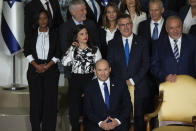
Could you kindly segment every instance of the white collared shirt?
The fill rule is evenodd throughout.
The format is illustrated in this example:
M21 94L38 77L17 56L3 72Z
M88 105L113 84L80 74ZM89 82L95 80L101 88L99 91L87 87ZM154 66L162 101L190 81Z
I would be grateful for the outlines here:
M127 37L127 38L122 36L123 44L123 45L125 49L126 39L128 39L129 47L129 55L131 52L131 50L133 38L133 34L132 32L131 36ZM132 85L134 86L135 84L132 78L129 79ZM130 60L130 59L129 58L129 60Z
M79 23L76 19L75 20L73 16L72 18L73 20L76 25L82 24L83 26L83 21Z
M98 21L100 16L100 12L101 13L99 4L95 1L97 0L94 0L95 6L97 10L97 23ZM94 14L94 11L92 3L90 0L86 0L87 3L91 9Z
M38 35L36 45L36 51L38 59L43 60L47 60L49 51L50 46L49 48L49 28L47 32L40 32L38 27ZM34 60L33 56L31 55L33 54L29 55L28 54L27 58L30 63ZM58 60L58 58L53 57L52 59L54 62L55 64Z
M99 86L101 91L104 102L105 102L105 97L104 88L104 84L103 86L104 81L102 81L98 79ZM109 78L104 82L106 83L108 88L109 93L110 95L110 79Z
M158 24L158 38L160 34L162 28L166 28L164 27L163 26L164 20L162 16L160 19L161 20L159 20L156 22L153 20L151 20L150 25L151 32L151 36L152 38L154 27L155 27L154 23L159 23Z
M117 29L117 26L112 32L107 28L105 29L106 33L106 42L108 45L108 41L112 40L114 37L115 33Z
M132 43L133 37L133 33L128 37L127 38L123 36L122 35L123 45L125 49L126 39L128 39L129 47L129 52L130 54Z
M107 85L109 93L110 95L110 79L109 77L106 81L102 81L98 79L98 81L101 92L104 102L105 102L105 98L104 87L103 83L105 82ZM117 120L117 121L120 126L121 123L116 117L115 120ZM100 128L100 125L102 121L101 121L98 123L98 124Z
M51 12L52 18L53 16L53 9L52 9L50 1L48 0L40 0L45 10L47 10L47 5L45 3L48 1L49 3L49 7Z
M183 27L183 33L188 34L190 29L192 25L196 24L196 16L194 17L192 17L192 11L191 6L184 20Z
M181 48L181 41L182 35L178 40L177 38L177 43L179 54L180 56ZM172 39L169 35L169 39L172 50L174 53L174 42L175 44L173 37Z

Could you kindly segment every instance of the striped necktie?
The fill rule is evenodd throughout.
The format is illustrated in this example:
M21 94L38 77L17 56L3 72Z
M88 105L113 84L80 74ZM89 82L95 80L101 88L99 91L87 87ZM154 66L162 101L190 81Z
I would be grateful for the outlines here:
M174 40L174 51L173 52L177 62L179 62L180 55L179 54L179 50L177 44L177 40Z

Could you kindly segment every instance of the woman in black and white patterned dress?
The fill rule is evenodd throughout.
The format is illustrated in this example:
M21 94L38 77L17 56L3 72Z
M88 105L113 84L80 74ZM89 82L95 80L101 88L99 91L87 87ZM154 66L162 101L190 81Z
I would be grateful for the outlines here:
M72 128L72 131L79 131L79 118L81 114L82 106L82 101L81 103L83 91L83 86L87 81L92 79L94 75L93 70L94 67L97 60L101 59L101 54L98 48L93 46L92 45L89 40L88 36L88 32L84 25L78 25L74 28L73 33L73 43L66 53L65 54L62 60L62 64L65 66L71 66L72 68L71 72L71 76L69 80L69 90L68 94L69 104L69 116Z

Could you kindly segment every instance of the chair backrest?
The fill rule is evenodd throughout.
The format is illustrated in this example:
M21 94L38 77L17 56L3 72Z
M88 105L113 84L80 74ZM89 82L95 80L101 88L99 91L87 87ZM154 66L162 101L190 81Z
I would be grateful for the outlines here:
M161 84L160 85L159 90L162 91L163 91L163 102L161 108L161 109L158 115L159 117L159 121L178 121L182 122L191 123L192 121L192 116L196 116L196 79L192 78L191 76L183 75L179 75L177 76L177 80L175 83L165 82Z

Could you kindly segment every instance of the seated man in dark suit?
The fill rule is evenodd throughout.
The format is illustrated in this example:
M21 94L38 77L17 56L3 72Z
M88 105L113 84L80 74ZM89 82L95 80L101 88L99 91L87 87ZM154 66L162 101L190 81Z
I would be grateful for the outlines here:
M130 95L128 91L128 89L125 83L121 83L121 81L119 80L110 79L109 77L111 69L108 62L106 60L102 59L98 61L97 62L94 71L97 77L98 78L94 79L87 84L84 89L85 91L84 96L84 113L87 118L86 126L86 130L89 131L109 131L107 130L116 131L128 131L129 129L131 111L131 100Z
M196 77L196 53L195 44L196 38L194 37L195 36L182 34L182 22L179 17L175 16L171 16L167 19L166 24L166 31L169 33L160 39L156 46L153 50L152 57L151 71L153 75L160 82L168 81L171 82L175 82L176 80L176 75L182 74L186 74L191 76Z

